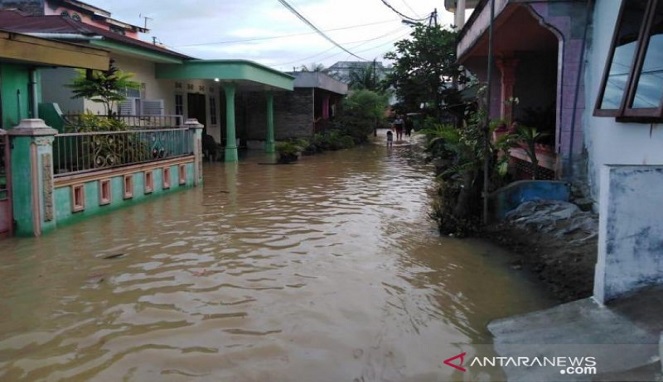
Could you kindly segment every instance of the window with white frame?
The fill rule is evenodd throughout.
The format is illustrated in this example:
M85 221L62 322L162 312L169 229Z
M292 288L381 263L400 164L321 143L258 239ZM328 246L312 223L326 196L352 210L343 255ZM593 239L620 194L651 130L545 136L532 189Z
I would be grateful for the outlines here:
M623 0L614 34L594 112L598 116L612 116L620 120L641 122L663 121L663 0Z

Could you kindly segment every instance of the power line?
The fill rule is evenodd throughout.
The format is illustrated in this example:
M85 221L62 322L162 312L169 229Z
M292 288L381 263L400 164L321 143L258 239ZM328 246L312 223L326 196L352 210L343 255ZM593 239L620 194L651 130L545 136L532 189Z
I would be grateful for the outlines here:
M385 5L402 18L406 19L410 21L417 22L423 21L429 19L427 18L416 19L408 16L402 13L397 10L385 0L381 0L384 5Z
M369 42L377 40L391 35L402 30L402 28L398 28L377 37L365 40L361 40L349 42L344 42L344 44L358 44L352 46L352 50ZM301 62L324 54L335 48L334 46L319 53L292 61L273 65L274 66L282 66ZM363 52L385 45L392 43L397 40L405 36L401 33L397 38L391 39L385 43L381 43L377 45L361 50ZM335 53L324 57L320 60L324 60L338 55L342 53ZM409 30L405 35L411 34Z
M303 16L295 9L288 3L284 0L278 0L281 4L298 17L301 21L310 26L314 30L321 36L344 51L357 58L361 60L369 61L365 59L356 55L345 48L327 36L324 32L319 29Z
M413 12L417 17L421 17L408 3L406 0L401 0L409 10Z
M178 45L174 48L200 46L225 44L240 43L258 41L293 37L317 33L315 32L307 32L291 34L268 37L259 37L247 39L231 40L201 43L182 45ZM357 25L337 28L325 30L327 32L337 31L363 27L394 22L393 20L387 20L378 22Z

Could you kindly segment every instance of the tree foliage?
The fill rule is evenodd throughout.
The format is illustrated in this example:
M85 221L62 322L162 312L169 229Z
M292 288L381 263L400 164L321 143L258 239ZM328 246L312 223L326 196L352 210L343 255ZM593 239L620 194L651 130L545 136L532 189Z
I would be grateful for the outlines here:
M309 65L301 65L300 70L304 72L326 72L326 70L327 70L323 64L317 63L312 63Z
M373 133L376 124L381 122L384 118L385 111L388 106L388 100L386 95L381 94L368 90L358 90L351 93L348 97L344 99L341 105L341 110L338 117L338 121L347 134L353 137L358 143L366 140L368 135Z
M377 68L377 62L374 58L370 66L359 66L352 68L349 74L349 87L354 90L370 90L378 93L381 89L381 84L380 77L377 70L383 70Z
M103 71L89 70L78 70L78 75L68 87L72 89L73 94L72 98L87 98L94 102L103 104L105 112L109 117L112 116L116 103L126 100L126 89L139 89L140 83L131 80L133 74L124 72L117 68L111 59L108 70Z
M443 108L443 100L446 105L456 105L461 103L459 93L454 84L463 83L467 80L463 75L456 61L456 32L437 26L430 26L419 24L413 28L410 38L401 40L395 43L395 51L385 53L385 58L394 61L393 69L386 79L387 84L393 87L404 111L410 111L419 110L421 105L425 105L425 111L436 116L441 116ZM462 110L451 110L457 114L462 115Z

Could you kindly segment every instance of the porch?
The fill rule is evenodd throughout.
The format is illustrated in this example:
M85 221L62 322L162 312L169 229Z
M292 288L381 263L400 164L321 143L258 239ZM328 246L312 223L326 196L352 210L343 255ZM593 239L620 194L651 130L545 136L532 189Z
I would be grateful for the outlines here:
M292 91L294 78L289 75L250 61L242 60L192 60L177 64L156 64L156 79L185 80L202 80L220 84L223 89L221 96L225 101L225 107L221 110L220 115L225 117L225 134L220 131L218 135L225 143L224 155L225 161L233 162L238 160L238 140L237 121L238 117L243 119L240 125L244 129L246 125L246 113L237 114L237 109L242 110L247 95L254 93L261 93L264 98L264 119L261 123L265 126L264 145L266 152L274 152L275 136L274 109L274 94L286 91ZM238 97L240 105L236 106ZM260 111L256 113L263 115ZM203 111L203 115L207 114Z
M538 173L549 174L546 178L566 178L571 174L582 149L582 130L579 126L584 107L584 90L580 76L585 28L588 23L586 3L581 1L549 2L514 0L495 0L494 19L491 20L490 0L481 0L460 33L457 51L459 62L485 83L488 79L489 26L493 27L493 57L491 97L488 109L490 118L494 121L500 121L509 126L514 122L522 126L532 127L546 134L538 143L537 154L540 168ZM521 148L511 150L512 163L516 165L516 172L529 167L529 159Z

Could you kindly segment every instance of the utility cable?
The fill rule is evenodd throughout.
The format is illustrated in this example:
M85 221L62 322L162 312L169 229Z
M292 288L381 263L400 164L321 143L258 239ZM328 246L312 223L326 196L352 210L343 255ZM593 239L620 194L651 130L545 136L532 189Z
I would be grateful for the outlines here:
M353 46L352 45L352 50L367 43L373 41L389 36L398 32L402 30L402 28L398 28L377 37L365 40L361 40L349 42L344 42L344 44L358 44ZM334 46L330 48L316 54L292 61L278 64L272 66L283 66L304 61L324 54L335 48ZM362 50L362 52L370 50L393 42L400 39L411 32L408 31L406 34L400 34L396 39L391 39L387 42L372 46ZM322 60L330 58L342 53L335 53L325 57Z
M277 0L292 13L297 16L300 20L309 26L321 36L333 44L349 54L361 60L366 61L370 61L356 55L345 48L327 36L324 32L319 29L303 16L286 1L284 0Z
M418 17L421 17L409 4L406 0L401 0L406 7L411 11Z
M402 18L406 19L413 22L419 22L424 21L428 19L428 17L419 19L416 19L408 16L402 13L397 10L385 0L381 0L384 5L385 5Z
M200 46L215 45L228 44L250 42L256 41L276 39L293 37L306 35L318 33L314 31L312 32L296 33L276 36L266 37L259 37L247 39L230 40L211 42L200 43L183 45L178 45L174 48ZM389 23L393 23L393 20L387 20L378 22L357 25L337 28L325 30L327 32L337 31L363 27L381 24Z

